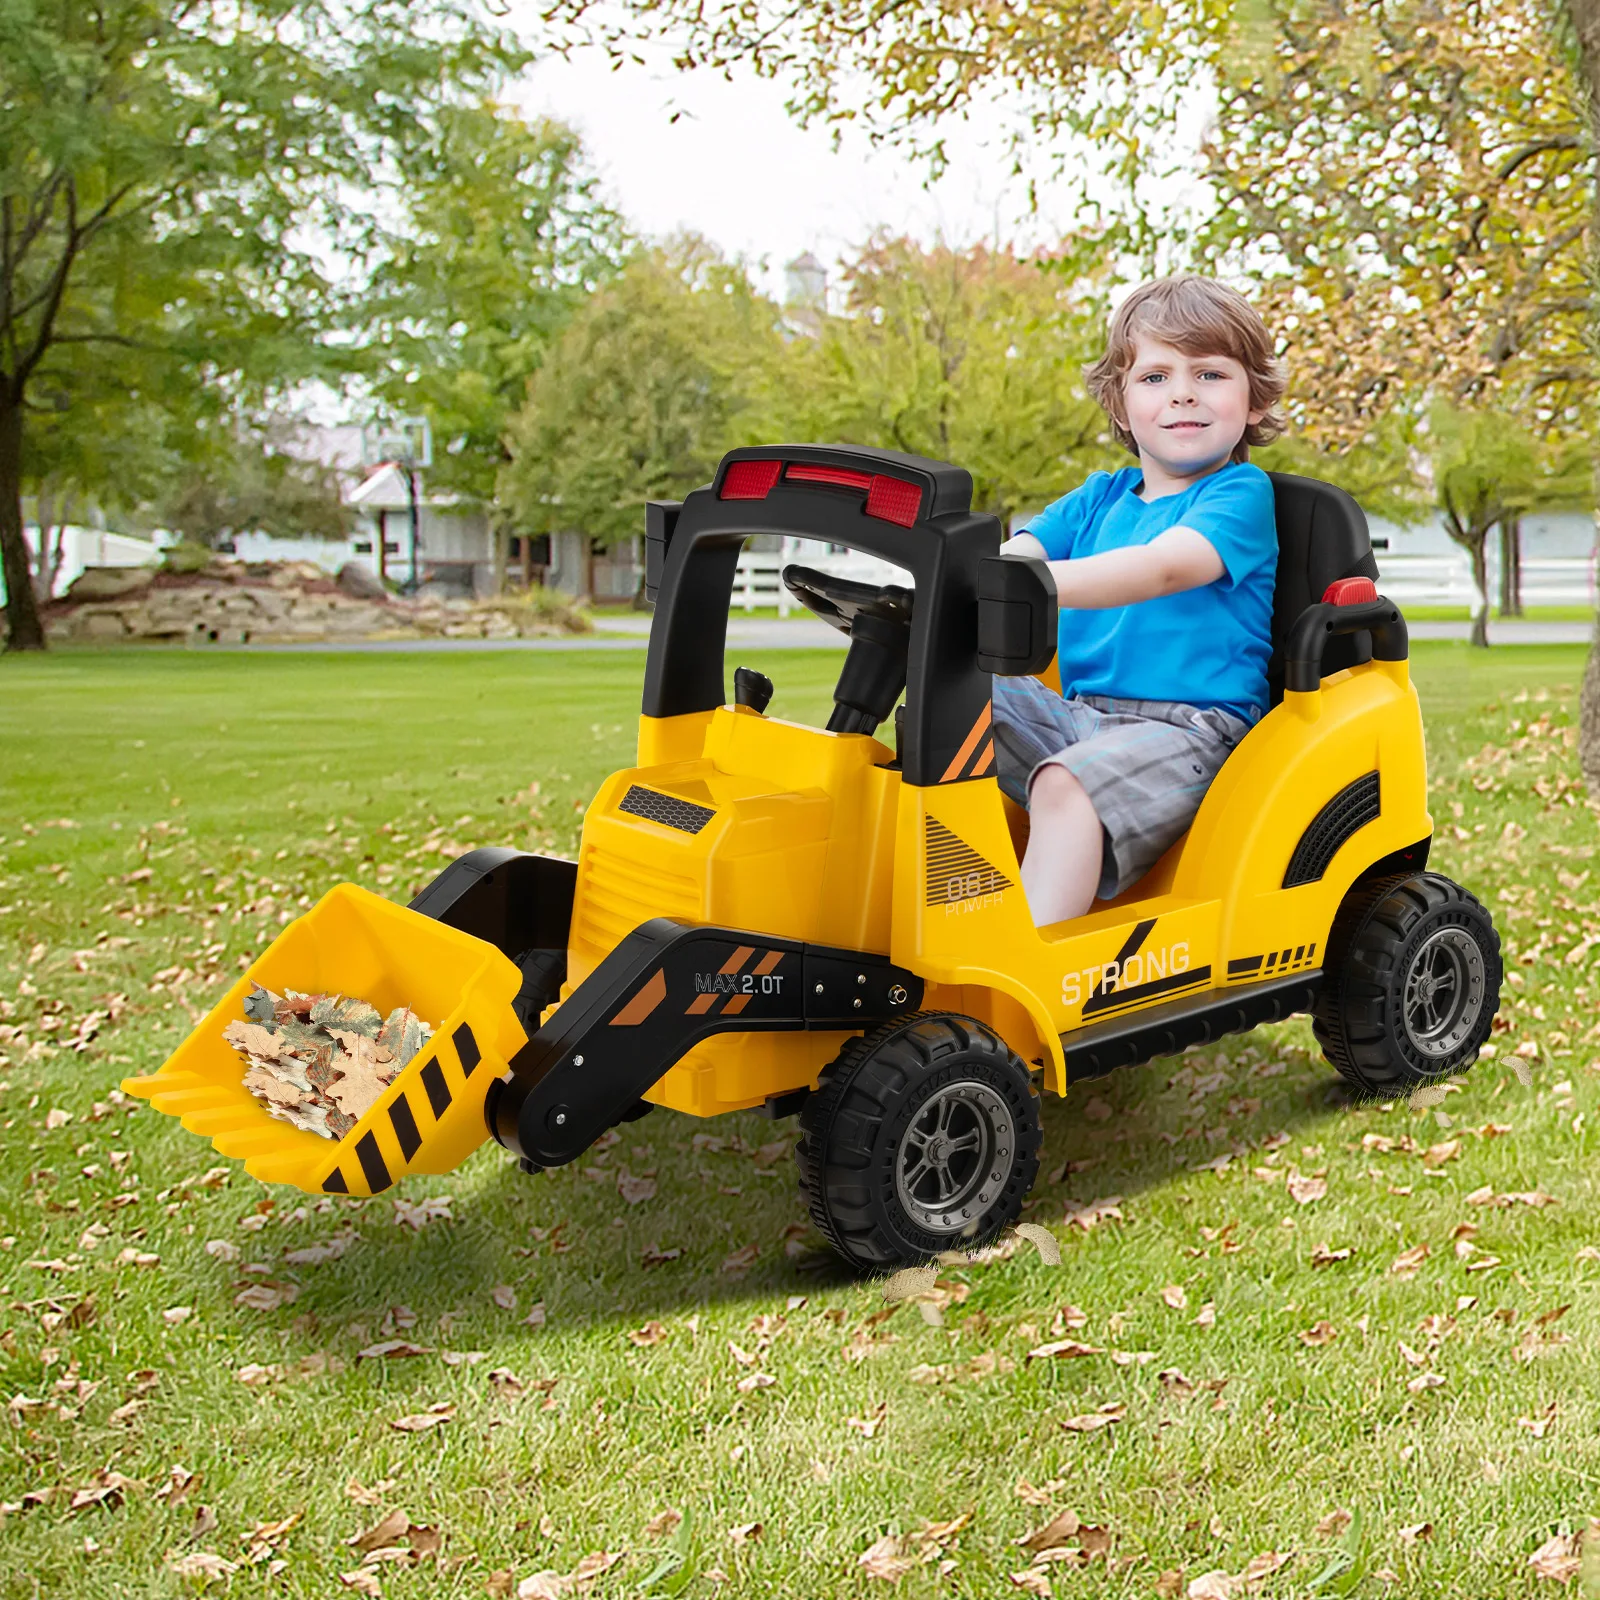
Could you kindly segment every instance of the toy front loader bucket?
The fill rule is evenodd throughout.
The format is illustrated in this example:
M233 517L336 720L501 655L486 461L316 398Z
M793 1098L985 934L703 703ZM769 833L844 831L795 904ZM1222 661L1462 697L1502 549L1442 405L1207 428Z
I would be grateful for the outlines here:
M471 935L345 883L330 890L312 910L290 923L161 1068L151 1075L124 1080L122 1087L204 1137L224 1156L240 1158L253 1177L314 1192L368 1195L381 1192L406 1173L444 1173L456 1167L488 1136L483 1107L488 1089L526 1038L510 1006L522 980L518 968L495 947ZM229 1022L244 1017L243 1003L255 983L273 991L343 994L369 1001L383 1013L403 1004L436 1028L430 1040L343 1138L333 1141L275 1118L242 1084L246 1063L223 1035Z

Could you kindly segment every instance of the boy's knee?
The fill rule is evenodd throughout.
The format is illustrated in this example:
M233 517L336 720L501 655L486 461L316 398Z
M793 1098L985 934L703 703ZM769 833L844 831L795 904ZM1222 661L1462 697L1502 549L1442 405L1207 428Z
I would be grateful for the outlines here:
M1030 809L1054 811L1070 808L1082 798L1086 798L1086 792L1073 774L1059 764L1050 763L1041 767L1034 776L1030 791Z

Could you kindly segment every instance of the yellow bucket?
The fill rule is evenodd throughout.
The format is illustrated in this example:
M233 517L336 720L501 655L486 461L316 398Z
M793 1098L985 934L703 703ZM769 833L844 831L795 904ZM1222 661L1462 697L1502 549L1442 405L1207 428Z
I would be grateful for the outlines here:
M374 1195L409 1173L443 1174L457 1167L487 1136L483 1107L488 1088L527 1038L510 1006L522 983L518 967L491 944L347 883L332 888L311 911L289 924L158 1071L123 1081L122 1087L211 1141L220 1154L241 1159L253 1177L314 1192ZM432 1038L345 1136L336 1142L276 1119L243 1085L245 1064L223 1033L230 1021L244 1018L243 1003L255 983L281 994L284 989L345 994L367 1000L385 1014L401 1004L436 1027Z

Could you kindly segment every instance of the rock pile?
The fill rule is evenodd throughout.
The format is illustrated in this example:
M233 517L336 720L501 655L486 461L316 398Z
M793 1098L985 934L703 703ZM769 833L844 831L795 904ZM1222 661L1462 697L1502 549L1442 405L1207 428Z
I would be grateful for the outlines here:
M221 644L428 638L500 639L590 632L592 625L580 608L555 596L485 601L409 599L387 595L367 568L351 562L335 578L313 564L301 562L253 563L213 557L196 571L168 567L89 568L72 584L66 595L42 608L47 634L51 639L106 642L157 641Z

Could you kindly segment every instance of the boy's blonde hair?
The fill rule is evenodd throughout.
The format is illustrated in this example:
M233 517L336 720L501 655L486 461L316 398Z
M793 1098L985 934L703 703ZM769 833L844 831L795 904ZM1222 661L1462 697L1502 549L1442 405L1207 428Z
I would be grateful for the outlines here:
M1238 360L1248 374L1249 409L1263 412L1260 422L1248 425L1232 454L1232 461L1248 461L1249 447L1269 444L1283 432L1287 422L1276 408L1285 391L1285 381L1273 350L1272 340L1259 314L1241 294L1213 279L1190 274L1151 281L1137 288L1122 302L1112 320L1105 354L1084 372L1089 393L1109 416L1115 438L1136 456L1138 445L1118 417L1123 408L1123 382L1134 361L1137 336L1141 333L1192 356L1223 355Z

